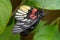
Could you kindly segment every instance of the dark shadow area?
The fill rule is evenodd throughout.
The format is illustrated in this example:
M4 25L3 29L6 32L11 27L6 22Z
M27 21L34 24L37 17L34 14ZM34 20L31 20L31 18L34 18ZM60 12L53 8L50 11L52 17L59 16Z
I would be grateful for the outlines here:
M45 16L42 20L48 21L48 23L50 23L56 19L56 18L60 17L60 10L44 10Z
M34 33L30 33L30 34L26 36L22 36L21 34L21 40L33 40Z
M18 4L19 6L22 0L11 0L13 11L17 8Z

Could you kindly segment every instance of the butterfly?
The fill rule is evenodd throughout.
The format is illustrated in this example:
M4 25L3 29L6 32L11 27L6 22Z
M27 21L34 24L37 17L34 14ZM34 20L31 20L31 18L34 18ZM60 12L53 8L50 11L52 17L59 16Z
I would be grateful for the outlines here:
M25 5L20 6L15 12L14 15L15 21L16 19L16 24L14 25L13 32L13 33L17 34L15 33L21 33L23 35L27 35L28 34L36 27L40 20L44 15L43 11L39 9Z

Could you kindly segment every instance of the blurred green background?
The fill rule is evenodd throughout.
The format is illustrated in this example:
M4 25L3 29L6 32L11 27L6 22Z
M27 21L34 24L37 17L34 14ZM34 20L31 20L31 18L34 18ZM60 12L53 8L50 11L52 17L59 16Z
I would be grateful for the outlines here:
M60 32L59 34L60 26L60 0L0 0L0 40L60 40ZM14 18L11 18L12 13L14 12L19 5L21 5L21 3L24 4L29 5L34 7L41 8L43 10L45 15L37 26L35 30L33 32L26 36L23 36L19 34L15 35L16 34L12 34L12 29L15 23L15 22ZM10 19L11 19L11 20L10 21Z

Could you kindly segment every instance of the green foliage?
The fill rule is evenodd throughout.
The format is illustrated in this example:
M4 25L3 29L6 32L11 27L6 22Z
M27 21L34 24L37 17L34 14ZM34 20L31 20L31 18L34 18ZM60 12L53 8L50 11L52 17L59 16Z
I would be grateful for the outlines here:
M0 40L20 40L20 36L18 35L19 34L15 35L12 33L12 29L14 25L14 21L12 20L11 24L6 28L5 32L1 35L0 36Z
M10 1L11 0L0 0L0 34L2 34L2 33L5 29L9 20L11 16L12 8Z
M23 3L31 6L33 6L39 8L50 10L60 10L60 0L25 0L27 1Z
M38 0L24 0L24 3L22 3L30 6L37 7L37 3L35 2Z
M60 18L57 19L59 20L56 20L50 24L49 25L45 25L45 23L41 21L38 25L35 31L35 34L33 40L60 40L60 36L59 29L59 22Z
M20 40L20 35L18 34L14 34L12 33L12 29L14 25L14 19L10 19L12 20L9 19L11 18L12 14L11 15L12 11L12 8L10 0L0 0L0 40ZM9 20L11 21L9 23Z
M10 20L12 14L11 13L12 12L12 6L11 6L11 3L10 0L0 0L0 40L20 40L20 35L19 34L16 34L16 35L12 33L12 29L15 23L14 23L14 19L13 20ZM38 24L37 28L34 30L35 34L33 40L60 40L60 35L58 30L58 22L55 24L55 21L49 25L45 25L45 23L43 22L42 21ZM29 6L37 7L37 8L48 9L48 10L58 10L59 9L60 10L60 5L59 5L60 4L60 0L25 0L23 3L23 4L29 5ZM60 18L58 19L59 22ZM10 22L9 21L10 20ZM9 24L7 25L7 24ZM11 21L12 21L12 22ZM11 23L10 22L11 22ZM55 25L54 24L55 24Z

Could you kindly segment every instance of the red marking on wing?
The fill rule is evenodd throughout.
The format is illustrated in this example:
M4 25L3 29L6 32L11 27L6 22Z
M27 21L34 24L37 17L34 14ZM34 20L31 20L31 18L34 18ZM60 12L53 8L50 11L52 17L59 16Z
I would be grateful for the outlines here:
M34 19L38 16L35 16L35 15L37 11L38 10L34 8L32 11L31 15L30 13L30 18Z

